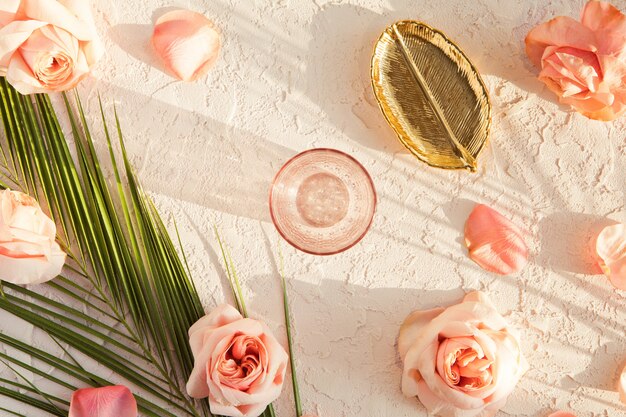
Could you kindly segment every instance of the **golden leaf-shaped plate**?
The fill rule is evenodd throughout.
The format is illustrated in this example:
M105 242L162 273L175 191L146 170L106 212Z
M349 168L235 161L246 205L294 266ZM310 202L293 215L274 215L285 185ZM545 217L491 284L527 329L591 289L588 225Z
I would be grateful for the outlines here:
M387 28L377 42L372 60L371 74L374 91L383 114L403 144L417 157L428 164L440 168L477 170L476 158L487 141L491 122L491 108L486 88L478 72L461 50L442 33L422 23L414 21L399 21Z

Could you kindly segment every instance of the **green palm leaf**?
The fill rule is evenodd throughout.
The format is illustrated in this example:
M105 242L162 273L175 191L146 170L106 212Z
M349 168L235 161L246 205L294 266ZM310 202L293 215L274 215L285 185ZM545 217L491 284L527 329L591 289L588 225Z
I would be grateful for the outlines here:
M73 149L63 131L49 97L45 95L21 96L4 79L0 79L0 110L5 134L0 137L0 187L20 190L36 198L59 226L58 239L69 257L64 275L34 291L6 283L0 293L0 308L44 331L51 337L50 344L63 348L59 355L40 349L0 331L0 345L28 355L39 363L54 368L54 374L39 371L37 367L20 361L11 355L1 355L0 360L13 371L14 379L0 378L0 394L52 415L66 416L68 395L79 386L108 386L111 381L89 372L74 357L87 358L109 369L135 389L141 414L147 416L211 416L206 401L194 402L184 391L184 381L194 365L187 338L187 329L204 314L193 282L153 204L139 184L125 150L119 121L116 113L114 133L120 145L118 153L101 105L103 127L100 139L105 140L109 151L102 164L78 96L75 109L64 95L65 108L72 131ZM45 380L47 385L68 391L64 399L42 391L19 376L26 370ZM103 163L113 169L115 184L111 188L103 171ZM22 414L2 408L13 416ZM120 165L115 156L121 154Z

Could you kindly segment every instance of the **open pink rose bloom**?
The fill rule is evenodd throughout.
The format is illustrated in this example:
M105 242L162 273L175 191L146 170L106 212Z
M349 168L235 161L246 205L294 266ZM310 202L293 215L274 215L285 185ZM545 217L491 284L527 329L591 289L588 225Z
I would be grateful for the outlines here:
M64 91L75 87L89 72L102 53L95 30L89 4L87 0L2 0L0 6L0 75L6 76L8 82L22 94L42 93L54 91Z
M399 353L404 365L402 377L402 392L410 397L416 396L431 414L443 417L489 417L495 415L505 402L528 367L521 350L517 333L510 328L485 294L481 292L473 292L466 295L462 303L446 308L415 312L408 316L401 328L398 343Z
M18 284L38 284L52 279L60 274L65 263L66 256L56 241L56 227L54 223L41 209L38 203L28 195L16 191L4 190L0 192L0 280Z
M589 1L584 8L580 22L569 17L559 16L532 29L526 37L526 52L533 64L540 69L539 79L545 83L548 88L558 95L561 102L568 105L589 118L606 121L614 120L626 111L626 87L623 82L626 75L626 17L616 8L609 3L597 1Z
M228 305L221 305L212 312L195 323L189 330L190 342L195 361L195 365L187 385L188 394L194 398L209 398L211 412L220 415L246 417L258 417L270 403L280 396L288 363L288 355L264 323L244 317L233 307Z
M107 387L79 389L73 393L68 417L138 417L137 403L133 395L129 389L123 386L111 386Z
M626 224L616 224L604 228L597 238L596 245L596 249L599 259L599 264L606 276L608 276L612 284L617 288L622 290L626 290Z

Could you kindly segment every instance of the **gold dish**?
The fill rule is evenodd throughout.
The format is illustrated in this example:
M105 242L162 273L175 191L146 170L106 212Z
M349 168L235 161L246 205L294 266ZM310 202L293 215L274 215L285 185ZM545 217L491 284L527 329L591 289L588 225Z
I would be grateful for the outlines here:
M491 121L491 106L486 88L478 72L461 50L442 33L423 23L412 21L399 21L388 27L377 41L371 63L371 77L375 96L386 119L402 143L417 157L431 166L449 169L466 169L476 172L477 166L476 159L488 139Z

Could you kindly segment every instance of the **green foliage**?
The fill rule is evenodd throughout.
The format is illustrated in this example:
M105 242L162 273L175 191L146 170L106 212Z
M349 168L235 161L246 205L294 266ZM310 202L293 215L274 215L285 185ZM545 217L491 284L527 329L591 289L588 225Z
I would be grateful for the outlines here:
M114 185L109 185L78 96L74 105L63 95L72 136L65 136L48 95L21 96L4 79L0 79L0 110L5 134L0 136L0 187L19 190L35 197L59 226L58 240L69 257L63 276L32 290L4 282L0 293L0 308L44 331L50 336L50 345L61 349L62 354L55 354L0 332L0 345L28 355L39 363L53 368L55 373L45 372L10 355L0 354L0 360L14 372L15 379L0 379L0 396L6 396L52 415L66 416L69 396L77 387L110 385L111 381L89 372L76 358L89 358L112 371L135 390L141 415L153 417L210 416L207 401L195 402L186 395L183 385L193 366L193 359L188 343L187 329L204 314L196 289L152 202L142 189L128 160L117 113L112 135L102 109L102 133L98 139L109 147L104 164L113 171ZM41 390L21 376L25 370L47 381L46 385L68 390L64 399ZM2 408L11 415L21 415ZM116 159L121 152L121 165Z

